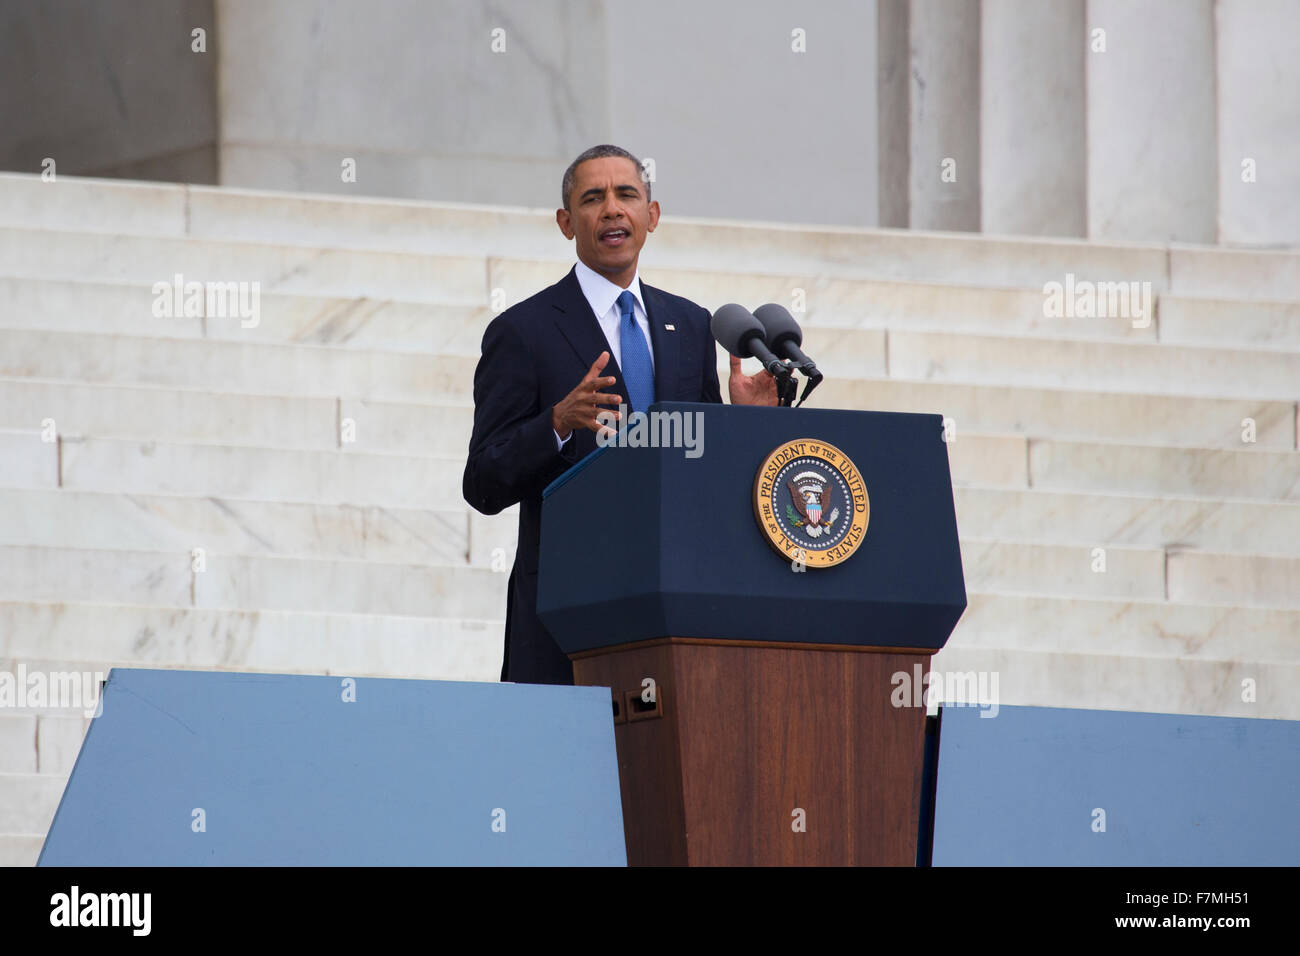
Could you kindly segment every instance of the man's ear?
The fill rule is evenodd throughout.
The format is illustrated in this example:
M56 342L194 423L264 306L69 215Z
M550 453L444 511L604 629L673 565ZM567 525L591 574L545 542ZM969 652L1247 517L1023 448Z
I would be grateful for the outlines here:
M571 222L571 216L569 210L560 207L556 212L556 222L566 239L572 240L575 234Z
M648 211L649 215L648 231L653 232L656 227L659 220L660 212L660 206L657 200L649 203Z

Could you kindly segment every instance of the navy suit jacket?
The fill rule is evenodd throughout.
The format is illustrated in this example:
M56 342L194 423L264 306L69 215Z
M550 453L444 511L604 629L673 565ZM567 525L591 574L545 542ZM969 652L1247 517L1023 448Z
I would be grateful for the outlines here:
M474 378L474 423L463 481L463 495L472 508L493 515L516 503L520 503L518 543L508 586L505 653L501 680L528 683L573 684L572 665L536 616L542 490L565 470L597 447L595 431L578 429L559 451L552 424L552 408L576 387L603 350L612 354L602 374L618 380L601 391L629 399L622 373L578 281L575 266L562 280L503 312L488 324ZM657 401L721 402L709 312L693 302L641 283L651 336ZM594 581L617 570L603 565L604 556L592 553L590 567L572 569L575 574L589 573ZM617 502L604 503L598 520L618 520Z

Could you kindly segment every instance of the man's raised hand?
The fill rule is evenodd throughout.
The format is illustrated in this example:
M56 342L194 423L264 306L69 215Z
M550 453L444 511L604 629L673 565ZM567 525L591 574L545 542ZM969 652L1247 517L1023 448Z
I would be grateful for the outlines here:
M730 361L729 395L732 404L776 406L779 400L775 378L764 368L751 375L743 373L740 359L732 354Z
M619 414L616 410L598 409L598 405L620 405L623 399L616 394L601 393L599 389L614 384L616 377L599 375L610 359L608 351L603 351L577 386L553 408L552 418L554 431L563 441L576 429L585 428L601 433L613 435L614 430L597 419L598 413L611 416L617 421Z

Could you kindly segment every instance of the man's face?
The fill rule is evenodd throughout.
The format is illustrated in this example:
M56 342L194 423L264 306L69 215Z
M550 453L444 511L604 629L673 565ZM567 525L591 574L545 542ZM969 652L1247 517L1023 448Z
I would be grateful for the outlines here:
M637 260L648 233L654 231L659 218L658 202L648 202L639 170L634 162L623 157L603 157L582 162L575 171L575 183L569 198L569 209L557 209L557 223L567 239L576 239L578 257L584 263L616 284L626 287L635 275Z

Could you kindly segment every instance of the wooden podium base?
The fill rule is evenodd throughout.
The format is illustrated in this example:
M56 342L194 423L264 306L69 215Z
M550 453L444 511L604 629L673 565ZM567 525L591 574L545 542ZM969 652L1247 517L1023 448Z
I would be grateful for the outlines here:
M912 682L914 664L928 670L929 650L706 640L671 637L572 655L576 684L612 687L615 698L615 730L629 865L915 865L921 796L925 721L925 707L893 707L891 675L903 671Z

